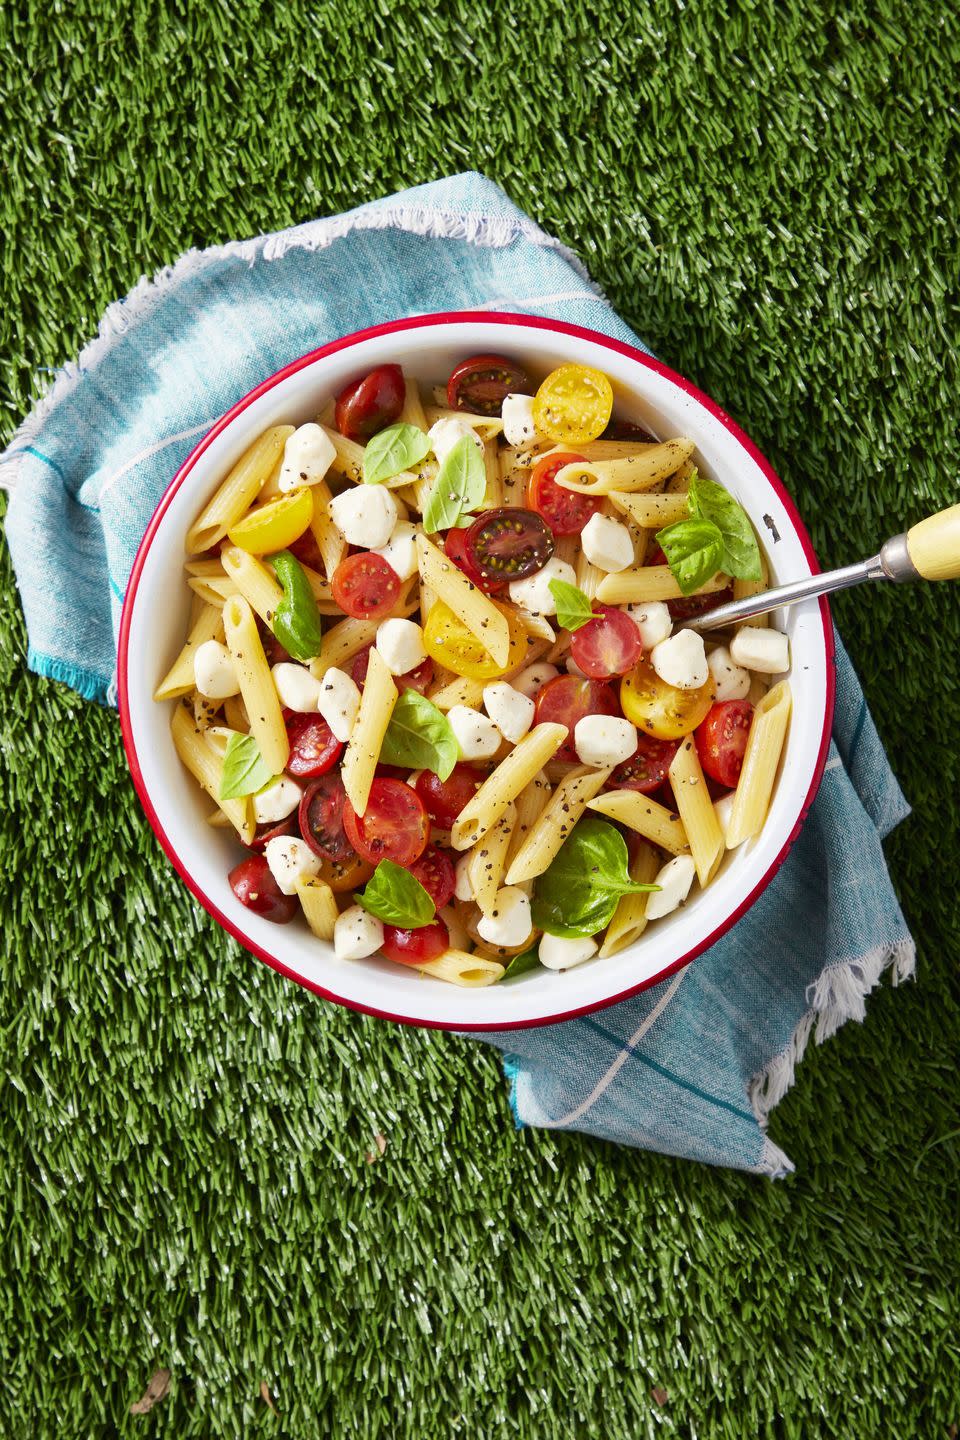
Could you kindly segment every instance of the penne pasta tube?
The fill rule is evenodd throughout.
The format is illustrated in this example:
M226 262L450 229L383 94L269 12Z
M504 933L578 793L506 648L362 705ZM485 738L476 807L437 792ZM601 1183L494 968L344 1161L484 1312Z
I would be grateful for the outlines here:
M724 838L702 770L693 737L689 735L683 739L671 764L668 773L678 812L686 834L701 886L705 887L716 873L725 852Z
M734 796L726 838L727 848L733 849L759 832L766 818L791 712L792 699L789 682L783 680L771 688L755 707L740 777Z
M475 901L484 914L490 914L505 871L508 851L517 816L515 805L510 804L493 827L477 844L469 854L468 874Z
M211 576L192 577L188 579L188 586L192 593L207 604L221 609L226 600L232 595L240 593L235 583L224 575L219 577Z
M220 800L220 791L223 768L223 758L196 728L191 708L188 702L182 701L175 707L171 722L171 734L178 756L185 767L225 815L243 842L247 845L253 837L255 825L250 797Z
M315 678L322 679L327 670L335 667L341 669L365 647L374 643L376 638L377 622L348 617L332 627L322 637L320 655L310 663L309 668Z
M687 497L682 494L632 494L611 490L609 497L614 506L632 519L638 526L648 529L658 529L687 518L689 511Z
M421 579L458 617L487 650L497 665L506 667L508 661L510 632L506 617L480 589L422 534L418 532L417 543Z
M426 432L429 428L417 381L404 371L403 375L405 391L403 407L400 414L398 422L412 425Z
M656 448L661 442L654 440L647 441L607 440L601 439L578 444L574 447L562 445L554 445L533 457L537 460L553 454L568 453L572 447L578 455L591 462L627 458L644 454Z
M453 419L464 422L474 430L484 442L495 439L503 432L503 423L501 417L482 415L435 405L429 405L424 408L428 429L440 420Z
M223 828L230 829L232 826L229 816L218 806L206 817L206 823L213 828Z
M323 430L334 446L335 454L330 466L330 470L355 483L362 483L362 470L365 447L347 438L334 428L323 426ZM380 483L391 490L417 483L418 475L410 471L403 471Z
M369 662L356 722L342 760L341 775L347 797L357 815L362 816L365 812L382 744L398 695L393 676L375 647L369 651Z
M746 599L762 593L769 588L769 571L766 559L761 549L760 555L761 575L760 580L733 579L733 596L734 600ZM739 630L745 625L759 628L768 627L770 623L770 613L765 613L751 617L747 620L736 624L735 629Z
M178 656L154 693L154 701L160 701L176 698L187 694L195 688L194 658L198 647L212 639L223 641L222 615L219 608L209 604L204 606L190 628L187 639Z
M461 812L451 830L451 844L458 850L469 849L489 831L508 807L568 738L568 729L563 725L546 723L535 726L485 780Z
M342 615L342 612L333 600L329 583L314 569L300 562L305 575L321 613Z
M422 974L466 988L478 988L491 985L501 978L505 969L503 965L478 954L474 955L462 950L450 949L435 959L416 967Z
M636 941L646 928L647 893L627 894L621 898L607 929L599 954L601 958L617 953ZM635 883L652 884L660 867L660 857L652 845L642 840L637 842L635 858L629 868L630 877Z
M317 876L300 878L296 882L296 890L304 915L311 930L318 938L327 941L333 941L334 928L339 912L335 896L330 887Z
M606 494L614 490L626 493L651 489L672 474L694 450L693 440L678 438L666 441L642 453L620 459L577 462L560 468L555 478L556 484L576 492L591 495Z
M224 702L206 698L200 692L195 690L190 698L193 710L195 725L199 732L204 732L212 726Z
M581 547L577 552L575 561L576 577L576 584L589 600L596 599L599 586L605 573L589 561Z
M329 487L324 480L313 485L314 495L314 507L310 527L322 559L326 577L328 582L347 552L347 542L329 515L328 506L332 497Z
M497 508L503 505L503 488L501 478L496 444L495 440L486 442L484 446L484 461L486 473L486 486L482 505L483 509Z
M681 818L648 796L629 790L607 792L588 803L588 808L609 818L625 824L648 840L675 855L688 852L689 847L685 830Z
M519 794L515 802L516 818L508 851L508 867L517 856L531 830L543 812L550 799L552 790L545 771L540 771Z
M260 492L282 455L287 438L295 432L293 425L278 425L269 428L251 445L236 464L187 532L185 546L187 553L208 550L225 538L229 529L243 517Z
M264 623L270 625L277 606L283 598L283 592L270 569L260 560L236 546L232 546L223 551L222 564L227 577L234 584L236 592L243 597Z
M330 397L324 403L316 417L316 423L322 426L332 426L335 422L335 414L336 406L334 397Z
M438 671L436 684L428 691L429 698L440 709L447 712L457 704L476 709L483 709L483 692L487 684L495 682L486 680L480 681L454 675L448 671ZM549 648L547 642L530 637L524 657L520 664L499 677L498 681L510 682L520 671L541 658Z
M556 635L549 621L545 616L536 614L518 607L515 612L517 619L528 635L536 640L542 640L551 646L555 641ZM525 659L525 664L530 662Z
M240 733L249 733L249 719L244 702L240 696L234 696L227 699L224 703L224 717L228 727Z
M598 587L597 597L602 603L616 604L681 598L682 592L672 574L668 565L651 565L632 568L605 576ZM714 593L727 587L730 579L723 572L719 573L694 592L696 595Z
M612 767L597 770L578 766L561 780L538 820L534 824L512 862L506 876L506 885L519 885L544 873L561 848L582 814L588 802L596 796L612 772Z
M280 704L256 625L252 608L243 596L234 596L225 602L223 614L226 642L232 655L242 698L249 718L250 732L256 740L263 760L274 775L280 775L285 769L289 755L289 742Z

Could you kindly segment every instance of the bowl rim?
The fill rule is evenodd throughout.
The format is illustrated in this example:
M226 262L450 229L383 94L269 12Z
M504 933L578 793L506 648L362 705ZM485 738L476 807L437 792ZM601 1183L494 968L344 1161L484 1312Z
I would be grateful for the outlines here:
M613 995L547 1016L477 1024L394 1013L344 996L301 975L241 932L196 881L182 861L153 804L138 758L132 724L127 679L129 635L138 587L149 550L174 497L204 452L250 405L279 384L316 361L371 339L407 330L465 323L539 329L558 333L609 348L673 383L712 415L748 453L776 493L790 519L812 573L820 573L820 566L807 530L788 491L764 455L724 409L684 377L645 351L595 330L568 322L521 313L466 310L423 314L377 324L331 341L293 360L250 390L222 415L199 440L166 487L147 526L135 555L122 606L119 629L117 672L119 714L123 744L134 787L150 825L177 874L218 924L247 950L284 977L328 1000L354 1011L414 1027L480 1033L536 1028L595 1013L632 997L674 975L724 936L751 906L782 866L804 823L822 780L832 733L836 687L833 627L827 597L820 596L819 605L825 645L826 685L823 728L811 781L795 824L783 846L751 891L708 935L654 975Z

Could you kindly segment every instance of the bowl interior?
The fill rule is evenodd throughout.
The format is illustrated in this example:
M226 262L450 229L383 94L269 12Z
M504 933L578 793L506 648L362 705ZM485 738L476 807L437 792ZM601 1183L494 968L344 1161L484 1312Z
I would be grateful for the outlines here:
M190 597L182 578L183 537L195 513L257 433L270 424L311 420L322 403L348 380L380 363L397 361L428 387L443 380L462 357L489 349L517 356L537 380L558 364L573 360L595 365L612 378L618 413L643 423L661 438L686 434L696 442L699 468L731 491L749 512L767 555L772 585L810 574L809 546L764 466L715 407L707 407L685 383L634 353L583 331L551 328L531 317L407 322L382 334L374 332L301 364L239 406L229 423L188 461L147 537L127 600L120 667L128 754L142 800L167 852L204 904L244 943L283 972L349 1005L417 1023L485 1029L535 1023L606 1003L659 976L708 944L766 881L797 829L822 766L830 700L827 607L807 601L773 617L790 636L794 701L792 718L771 811L762 834L729 856L708 891L694 890L686 906L652 926L633 947L615 956L591 961L565 974L535 971L488 989L462 990L377 959L346 963L297 923L279 928L246 910L231 893L225 876L241 853L232 835L206 824L211 805L180 766L169 735L170 705L153 703L151 694L183 644Z

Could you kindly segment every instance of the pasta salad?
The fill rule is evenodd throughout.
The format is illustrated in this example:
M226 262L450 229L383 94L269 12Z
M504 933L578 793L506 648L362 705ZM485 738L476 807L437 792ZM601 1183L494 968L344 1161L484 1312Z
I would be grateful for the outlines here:
M174 703L171 732L180 759L215 805L207 823L233 829L246 852L225 879L242 905L280 925L299 917L345 961L377 955L461 986L488 985L538 966L557 971L617 952L712 881L725 855L759 833L767 815L790 714L789 641L760 618L704 640L689 622L726 600L760 592L768 576L751 522L731 493L698 472L692 440L660 439L613 415L613 389L602 371L565 363L536 384L512 357L469 357L435 390L424 389L397 364L383 364L352 381L309 423L272 425L242 455L186 533L186 574L193 607L185 645L154 696Z

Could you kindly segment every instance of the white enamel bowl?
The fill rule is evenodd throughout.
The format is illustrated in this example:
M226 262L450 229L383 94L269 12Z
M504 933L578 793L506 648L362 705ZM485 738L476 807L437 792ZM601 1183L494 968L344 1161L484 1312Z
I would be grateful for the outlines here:
M342 963L299 922L275 927L237 902L225 878L242 853L231 834L205 824L209 802L181 767L170 739L170 704L155 704L150 696L182 645L189 605L182 575L184 534L197 511L259 432L276 422L303 423L350 379L381 363L398 362L428 386L444 379L457 362L474 353L503 352L518 358L537 380L562 362L577 361L601 368L613 381L618 414L643 422L659 437L691 436L702 471L727 487L747 509L766 550L773 584L810 575L818 568L806 531L780 481L746 437L717 406L679 376L635 349L585 329L526 316L459 313L414 318L380 326L336 341L286 367L240 401L204 438L171 482L148 528L133 568L123 610L119 659L119 690L123 736L133 779L151 824L175 868L210 913L247 948L281 973L338 1003L402 1022L460 1029L502 1029L542 1024L609 1005L674 972L719 938L760 894L782 862L816 793L826 756L833 711L832 633L826 601L805 602L774 618L791 641L793 714L772 809L761 835L727 857L716 880L671 916L655 922L633 947L609 959L590 961L567 973L536 970L502 986L463 990L379 959Z

